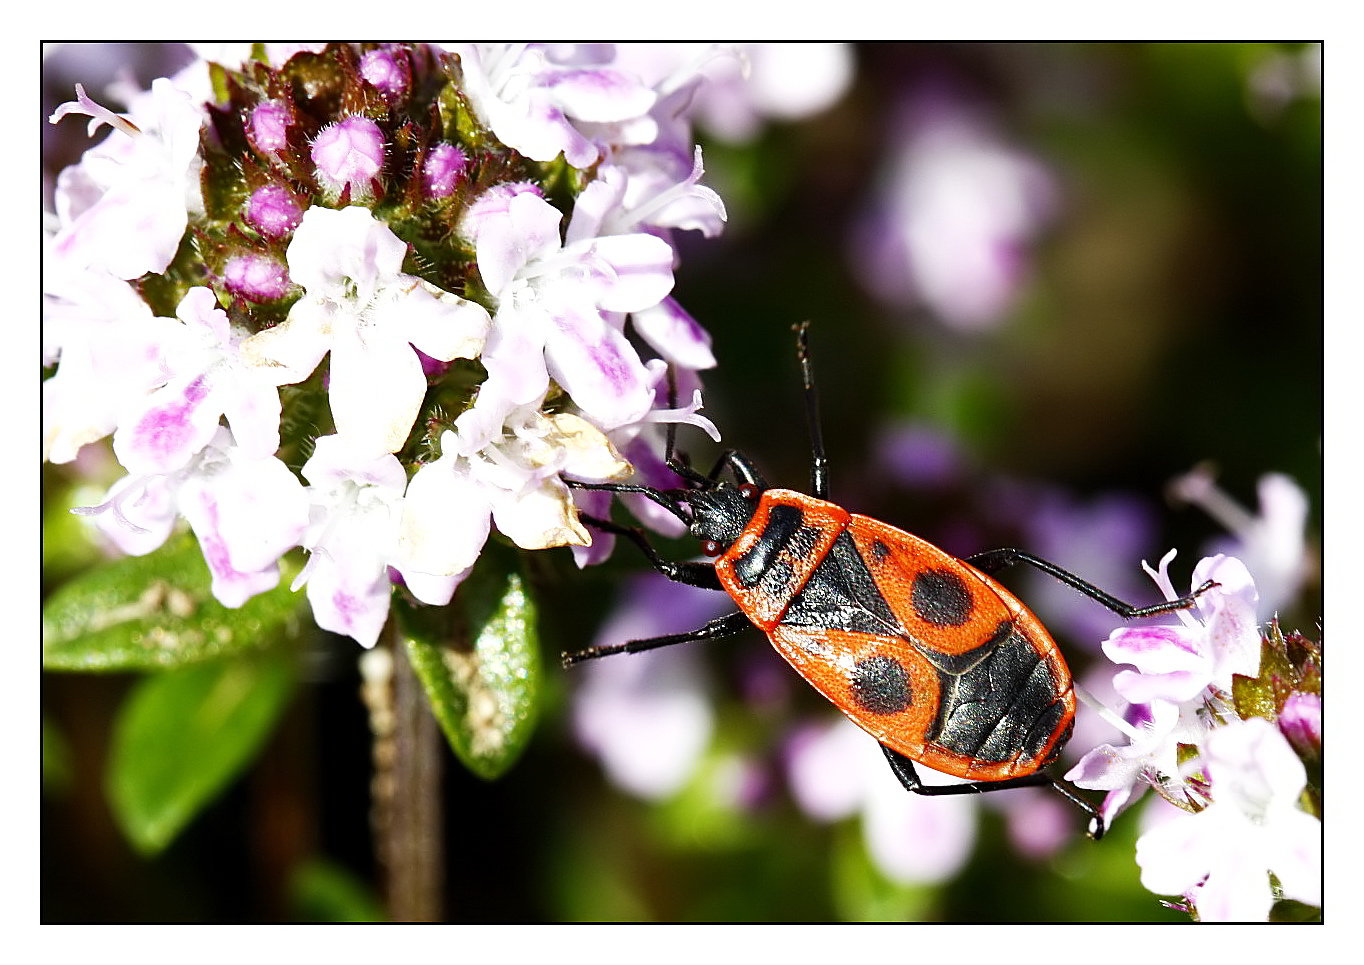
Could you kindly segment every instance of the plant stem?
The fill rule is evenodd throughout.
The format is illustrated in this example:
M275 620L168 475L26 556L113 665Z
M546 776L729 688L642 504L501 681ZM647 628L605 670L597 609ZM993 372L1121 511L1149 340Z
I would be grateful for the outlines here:
M385 872L386 902L390 921L433 922L442 920L444 855L441 768L441 737L439 726L427 704L425 692L412 667L394 621L390 619L382 641L391 654L391 701L388 727L383 727L370 699L375 744L374 819L378 857Z

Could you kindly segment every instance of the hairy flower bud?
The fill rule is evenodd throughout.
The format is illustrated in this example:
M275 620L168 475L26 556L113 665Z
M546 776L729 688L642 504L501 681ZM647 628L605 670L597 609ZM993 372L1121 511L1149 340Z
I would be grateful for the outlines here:
M249 137L257 149L266 155L275 155L287 148L287 131L291 121L291 115L287 108L277 103L267 101L257 106L251 111L246 128Z
M401 99L410 87L410 78L406 61L389 50L377 49L368 52L362 56L359 66L360 75L383 94L388 102L393 103Z
M432 198L443 198L453 194L460 180L466 176L467 160L463 152L456 146L446 143L441 143L434 146L426 159L423 169L423 186L427 195Z
M1320 757L1322 745L1321 697L1313 693L1294 693L1285 700L1278 722L1279 728L1299 754L1305 757L1315 759Z
M351 202L368 199L373 196L384 161L384 136L377 124L365 117L351 116L325 128L317 136L312 146L311 157L315 165L318 182L331 200L339 199L348 187Z
M286 236L298 226L302 217L303 209L290 191L282 185L268 184L255 190L248 200L245 214L248 222L268 238L277 239Z
M228 290L254 301L263 301L281 298L291 290L288 273L284 265L264 254L249 253L231 257L225 266L224 281Z

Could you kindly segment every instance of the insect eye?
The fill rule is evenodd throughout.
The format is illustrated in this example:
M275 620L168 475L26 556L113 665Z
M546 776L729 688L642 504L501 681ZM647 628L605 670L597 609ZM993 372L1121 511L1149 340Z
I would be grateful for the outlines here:
M722 554L724 550L723 545L715 540L708 539L701 542L700 549L703 555L710 557L716 557Z
M759 490L757 484L746 482L739 485L738 489L741 495L750 500L757 498L759 494Z

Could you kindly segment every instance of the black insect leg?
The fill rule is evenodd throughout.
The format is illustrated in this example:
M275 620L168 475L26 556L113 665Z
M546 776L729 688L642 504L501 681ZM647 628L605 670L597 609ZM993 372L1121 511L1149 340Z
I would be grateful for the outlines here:
M1006 780L945 785L927 785L922 782L908 757L882 744L882 749L894 774L905 789L913 793L928 796L941 796L992 792L1023 787L1050 786L1090 816L1089 833L1096 841L1102 837L1106 829L1104 821L1097 808L1074 792L1071 788L1042 772Z
M1193 606L1200 595L1218 584L1214 581L1207 581L1191 593L1170 601L1139 607L1125 603L1076 575L1054 564L1017 548L1003 548L976 554L966 558L966 562L985 574L993 574L1016 563L1027 564L1079 591L1125 619L1132 619L1187 609Z
M714 620L692 631L630 641L620 644L598 646L572 653L562 653L562 663L566 667L589 660L620 653L634 653L685 642L720 638L736 634L753 625L741 611ZM723 587L711 564L696 562L673 562L661 558L641 530L585 514L579 514L582 520L595 528L629 539L636 544L660 573L672 581L700 588L722 591Z
M641 550L655 569L670 580L704 589L723 591L722 586L712 564L701 562L674 562L662 558L640 529L620 524L580 512L579 518L594 528L629 539Z
M578 652L562 654L562 665L568 667L588 660L621 653L635 653L680 643L720 638L736 634L753 626L741 611L711 621L703 626L692 631L630 641L622 644L606 645L588 648Z

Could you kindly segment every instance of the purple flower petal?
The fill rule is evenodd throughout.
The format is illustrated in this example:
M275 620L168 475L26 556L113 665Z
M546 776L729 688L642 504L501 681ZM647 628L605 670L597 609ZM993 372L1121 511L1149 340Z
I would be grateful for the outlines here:
M617 235L593 239L590 243L593 256L604 259L614 273L597 293L597 303L606 311L631 312L653 307L672 291L674 281L672 269L675 254L668 244L654 235L641 234Z
M545 345L547 369L550 375L565 388L578 406L602 428L607 429L639 420L651 407L653 395L646 369L635 350L621 332L606 323L595 313L570 314L566 308L555 320Z
M1199 649L1197 637L1186 628L1167 626L1148 626L1144 627L1124 627L1114 630L1102 645L1103 652L1114 662L1132 664L1144 673L1191 672L1207 666L1207 656Z
M388 615L391 593L386 567L377 578L356 580L356 570L338 565L318 566L308 578L307 594L316 624L323 629L349 636L368 649L375 645Z
M653 107L657 95L632 75L608 68L546 71L540 81L565 112L583 121L604 122L620 121L646 114Z
M636 331L665 360L683 368L699 370L715 367L716 362L711 347L711 335L670 296L661 300L657 305L633 312L632 323Z
M177 380L148 396L146 402L129 413L114 435L114 449L119 462L134 475L165 474L180 469L210 441L218 427L221 410L207 403L210 393L208 379L197 373L190 378Z

